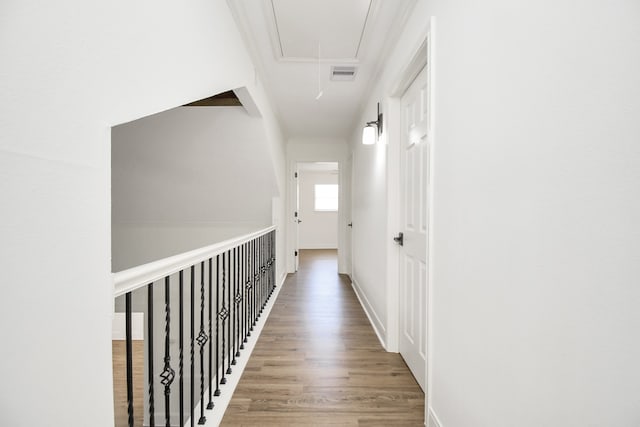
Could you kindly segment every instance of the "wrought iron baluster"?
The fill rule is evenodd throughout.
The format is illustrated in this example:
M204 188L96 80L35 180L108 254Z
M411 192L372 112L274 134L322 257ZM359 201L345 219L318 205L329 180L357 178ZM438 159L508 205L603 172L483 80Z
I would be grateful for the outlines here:
M272 270L273 266L272 255L272 245L271 234L269 233L266 238L267 242L267 263L268 269L267 274L267 278L269 285L269 299L271 296L273 291Z
M153 283L147 284L147 320L148 362L148 377L149 407L149 415L150 427L155 427L155 416L154 393L154 363L153 340Z
M170 427L170 388L175 376L175 372L170 365L170 279L168 275L165 279L165 350L164 365L162 373L160 375L161 379L161 383L164 387L165 401L165 419L166 427Z
M191 266L190 271L190 344L190 423L191 427L195 426L194 414L195 392L194 393L195 385L194 355L195 347L195 324L194 317L195 295L194 297L195 289L195 266Z
M220 354L219 347L219 340L220 336L219 331L220 309L219 305L220 299L219 290L220 292L220 255L217 255L216 258L216 336L215 356L216 378L216 389L213 396L220 396L221 392L219 387L220 381L220 371L219 358Z
M244 342L247 343L248 339L251 335L250 323L251 309L252 282L251 277L251 240L246 245L247 258L246 261L246 272L247 272L245 285L246 289L245 306L245 337Z
M275 291L276 286L275 275L276 266L275 259L275 244L276 246L275 237L275 231L272 231L270 234L271 248L270 246L271 254L271 271L272 289L272 293L274 289Z
M276 272L277 262L276 264L277 245L276 234L275 230L271 232L273 237L272 236L273 241L272 254L273 263L274 267L272 273L274 284L274 290L277 286L277 281Z
M236 326L237 310L237 306L235 302L235 297L237 285L237 247L233 247L233 263L232 267L233 271L233 276L232 287L230 287L230 307L232 308L231 329L231 339L232 345L230 348L231 351L230 356L231 358L232 356L231 365L236 365Z
M246 284L246 260L247 256L246 251L246 247L247 243L245 242L242 246L242 250L241 265L242 271L240 285L241 290L243 298L242 297L241 318L241 325L242 330L241 335L240 349L242 350L245 348L244 344L246 341L246 297L247 293Z
M260 263L261 290L260 311L258 312L262 315L265 302L266 287L265 272L265 266L264 261L265 263L264 250L264 236L260 236L260 249L261 265Z
M125 318L126 362L127 401L128 421L129 427L133 427L134 425L133 387L133 379L132 334L131 292L125 293Z
M227 302L230 316L232 307L231 297L232 285L232 278L231 259L232 255L231 250L229 250L227 260L228 281L227 292ZM231 340L232 339L231 332L231 319L230 317L227 323L228 354L227 363L227 375L232 374L231 361L231 355L232 351Z
M258 315L259 295L260 286L259 265L259 238L256 238L254 242L254 270L255 268L254 277L254 298L252 324L253 328L256 324Z
M222 296L222 306L218 314L222 323L222 331L221 338L222 336L221 355L221 364L222 376L220 380L220 384L226 384L225 372L224 368L225 364L225 323L228 313L225 304L226 271L226 265L227 253L225 252L222 257L222 288L221 292Z
M213 382L212 373L212 346L213 342L212 335L212 301L213 295L212 291L213 273L212 264L213 266L213 259L209 257L208 263L209 271L208 294L208 326L209 338L208 342L209 346L208 351L209 349L208 367L209 371L208 375L209 381L209 402L207 406L207 410L212 410L214 406L212 399L213 388L212 386Z
M235 356L240 358L240 354L241 340L240 338L241 334L241 305L242 299L241 286L242 288L241 281L242 253L242 247L238 245L237 249L236 270L237 274L234 286L235 288L235 294L236 322L236 351Z
M200 328L197 341L200 348L200 406L201 410L200 417L198 424L203 424L207 421L204 415L205 404L204 406L204 388L205 384L204 359L205 346L208 340L208 337L205 332L205 321L204 317L205 301L205 264L203 260L201 263L200 276Z
M179 273L179 418L180 426L184 426L184 272L182 269Z
M267 274L267 260L266 253L267 255L266 242L266 235L263 235L262 238L263 242L262 244L263 262L262 273L264 285L264 292L262 304L261 315L268 299L268 282L266 272Z

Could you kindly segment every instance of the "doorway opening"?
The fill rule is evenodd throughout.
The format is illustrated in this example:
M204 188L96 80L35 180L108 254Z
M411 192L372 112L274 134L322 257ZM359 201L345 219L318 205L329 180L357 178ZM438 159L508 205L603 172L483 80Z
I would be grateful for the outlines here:
M308 254L315 252L319 254L336 254L331 258L335 265L335 269L337 273L338 229L340 208L339 199L340 190L339 177L339 162L300 162L296 164L296 174L297 174L295 195L296 201L295 223L296 231L296 271L298 267L298 260L302 250Z

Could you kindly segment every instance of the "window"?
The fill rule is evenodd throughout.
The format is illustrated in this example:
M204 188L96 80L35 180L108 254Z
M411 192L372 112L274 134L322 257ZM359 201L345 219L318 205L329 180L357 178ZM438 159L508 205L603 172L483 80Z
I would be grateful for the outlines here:
M315 199L314 209L317 211L338 211L338 184L316 184L314 187L314 201Z

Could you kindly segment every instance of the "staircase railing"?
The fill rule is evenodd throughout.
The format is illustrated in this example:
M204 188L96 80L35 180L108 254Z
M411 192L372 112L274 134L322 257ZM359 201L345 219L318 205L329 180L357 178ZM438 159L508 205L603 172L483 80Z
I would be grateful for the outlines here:
M154 427L158 418L164 418L163 426L185 426L186 416L193 427L198 414L198 424L206 424L205 409L214 410L214 396L219 396L232 370L276 285L275 270L276 249L275 226L239 237L113 274L117 310L123 310L125 314L127 417L127 426L134 427L134 412L143 408L134 408L133 375L132 310L144 312L146 337L145 342L145 376L146 380L144 424ZM157 403L156 392L159 388L164 399ZM154 348L154 337L162 342L160 348ZM177 297L177 319L174 311ZM158 310L163 318L157 320ZM185 345L188 352L185 360Z

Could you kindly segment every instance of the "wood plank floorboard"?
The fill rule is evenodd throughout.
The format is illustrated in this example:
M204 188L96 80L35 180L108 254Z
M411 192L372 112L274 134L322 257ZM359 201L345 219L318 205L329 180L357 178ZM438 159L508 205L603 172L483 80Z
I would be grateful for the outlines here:
M123 340L114 340L112 343L112 356L113 370L114 392L115 427L124 427L128 426L128 409L126 375L126 342ZM144 384L144 341L135 339L132 343L133 380L134 406L134 426L142 426L144 405L143 406Z
M297 273L288 277L277 299L226 412L221 425L226 427L319 426L424 426L424 395L399 354L386 352L381 346L346 277L337 275L337 255L335 250L301 250L300 255L300 268Z

